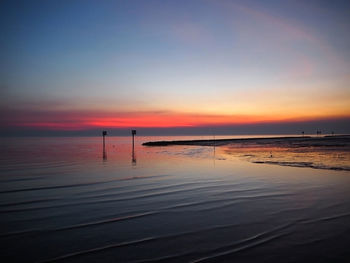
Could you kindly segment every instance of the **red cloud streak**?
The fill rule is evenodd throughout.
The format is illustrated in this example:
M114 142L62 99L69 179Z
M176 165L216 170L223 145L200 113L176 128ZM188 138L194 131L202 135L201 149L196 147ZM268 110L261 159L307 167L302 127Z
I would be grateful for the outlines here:
M232 115L215 115L187 113L165 112L160 111L150 112L101 112L79 111L48 111L8 110L1 116L1 127L18 127L35 128L53 130L82 130L96 128L119 128L142 127L146 128L155 127L160 127L164 128L171 127L194 127L216 125L233 125L272 122L283 122L288 121L288 119L277 116L273 117ZM301 118L296 120L302 120Z

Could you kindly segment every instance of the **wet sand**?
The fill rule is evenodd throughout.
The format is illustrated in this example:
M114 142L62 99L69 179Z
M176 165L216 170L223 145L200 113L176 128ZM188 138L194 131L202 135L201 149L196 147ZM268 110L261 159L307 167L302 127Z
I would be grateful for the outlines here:
M285 166L321 169L350 171L350 136L344 135L340 136L298 137L281 137L259 138L226 139L212 140L194 140L146 142L142 145L146 146L166 146L185 145L219 147L226 156L231 156L257 164L265 164Z

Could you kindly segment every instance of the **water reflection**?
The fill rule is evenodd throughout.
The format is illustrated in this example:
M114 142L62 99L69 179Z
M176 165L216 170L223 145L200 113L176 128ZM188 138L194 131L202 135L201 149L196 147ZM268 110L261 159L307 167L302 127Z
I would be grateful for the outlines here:
M132 148L132 165L135 166L136 166L136 159L135 148L134 141L133 139Z
M107 161L107 155L105 145L103 145L103 151L102 158L103 156L103 161Z
M215 144L214 142L213 149L213 164L215 168L216 153Z
M103 131L102 133L103 139L103 151L102 158L103 156L103 161L106 161L107 159L107 157L105 145L105 136L107 135L107 131Z

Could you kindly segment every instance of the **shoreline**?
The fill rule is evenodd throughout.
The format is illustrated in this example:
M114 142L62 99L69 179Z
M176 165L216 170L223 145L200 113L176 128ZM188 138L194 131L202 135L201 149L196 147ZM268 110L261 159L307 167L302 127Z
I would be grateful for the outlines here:
M262 144L260 145L269 144L277 144L286 146L286 144L291 145L302 147L303 146L347 146L350 142L350 135L323 135L325 136L314 137L310 136L278 137L249 138L240 138L224 139L192 140L187 140L165 141L154 141L146 142L141 145L146 146L162 146L183 145L206 146L220 146L230 144Z
M147 142L142 145L152 147L173 146L196 146L219 147L223 147L225 154L231 155L242 159L252 163L306 168L346 171L350 171L349 161L350 153L350 135L326 135L317 137L305 136L298 136L251 138L242 138L211 140L193 140L163 141Z

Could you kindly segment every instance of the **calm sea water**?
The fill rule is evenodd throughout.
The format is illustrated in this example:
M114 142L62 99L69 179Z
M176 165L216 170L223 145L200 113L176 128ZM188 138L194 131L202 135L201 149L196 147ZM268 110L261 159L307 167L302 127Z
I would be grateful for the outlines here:
M77 138L14 138L1 140L0 175L0 224L1 262L350 262L350 172L252 163L239 156L249 156L250 149L235 150L235 155L225 147L178 146L158 147L145 147L140 144L146 141L179 139L178 138L138 137L133 151L130 137L106 137L106 152L102 152L102 138L89 137ZM340 157L335 158L333 152L332 158L349 166L348 160ZM259 152L270 152L271 148ZM309 152L307 158L313 159Z

